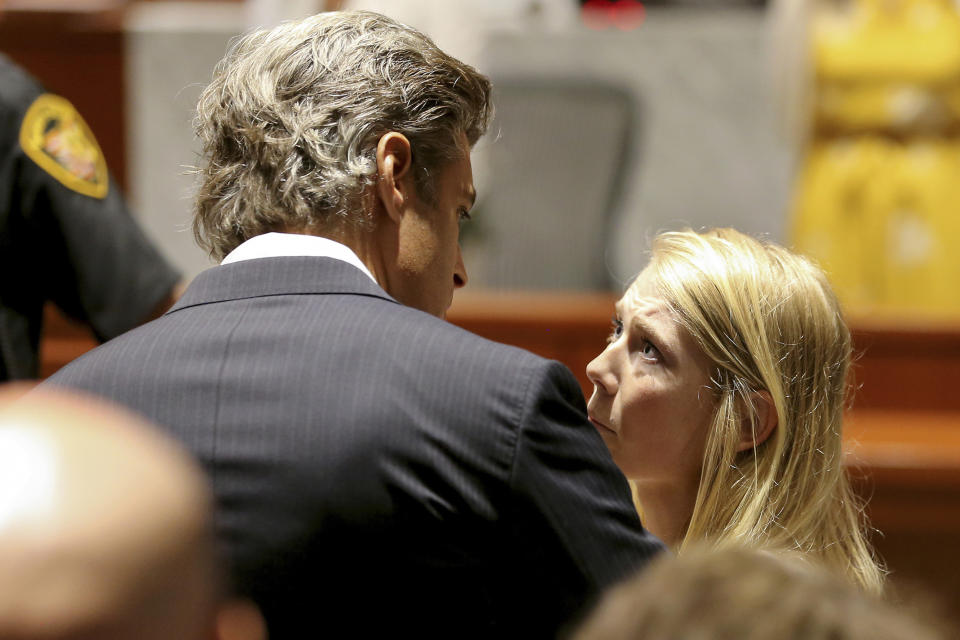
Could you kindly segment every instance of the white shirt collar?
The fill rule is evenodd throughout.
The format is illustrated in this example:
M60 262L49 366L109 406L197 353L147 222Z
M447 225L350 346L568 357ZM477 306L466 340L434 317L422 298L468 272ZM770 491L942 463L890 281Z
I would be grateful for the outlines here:
M221 265L252 259L274 257L311 256L328 257L346 262L358 268L376 283L375 278L354 252L347 246L327 238L311 235L270 232L249 239L234 249L221 261Z

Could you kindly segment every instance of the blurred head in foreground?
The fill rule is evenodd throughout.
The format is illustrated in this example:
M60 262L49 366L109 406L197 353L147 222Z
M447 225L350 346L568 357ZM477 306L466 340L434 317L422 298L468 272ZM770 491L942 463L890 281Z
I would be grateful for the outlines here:
M945 637L938 631L921 623L910 614L861 591L836 576L810 564L805 557L794 553L775 554L770 552L733 548L718 551L696 548L681 556L663 556L638 576L611 590L577 633L573 640L932 640Z
M0 390L0 639L190 640L215 638L216 612L220 602L210 511L210 496L204 476L184 452L135 416L91 398L59 392L42 391L22 396L22 387Z
M701 233L690 231L662 233L654 241L651 261L616 305L615 327L607 348L586 368L595 388L589 404L590 415L619 465L634 486L645 526L678 550L703 541L796 550L808 554L871 591L879 591L884 579L864 536L863 511L850 488L843 462L842 423L852 342L837 301L823 272L808 260L776 244L755 239L728 228Z

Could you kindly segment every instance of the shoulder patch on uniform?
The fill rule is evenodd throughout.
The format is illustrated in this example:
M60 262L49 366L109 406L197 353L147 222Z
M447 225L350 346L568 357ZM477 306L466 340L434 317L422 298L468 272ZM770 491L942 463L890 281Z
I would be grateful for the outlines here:
M67 187L82 194L97 198L104 198L108 190L108 172L103 154L90 129L72 104L62 97L50 94L42 94L32 103L23 119L20 131L20 144L24 152L45 171Z

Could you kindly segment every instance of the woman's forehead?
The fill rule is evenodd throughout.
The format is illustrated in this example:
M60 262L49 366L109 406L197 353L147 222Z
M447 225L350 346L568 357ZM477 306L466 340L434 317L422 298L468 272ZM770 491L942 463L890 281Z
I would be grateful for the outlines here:
M615 305L617 315L633 328L649 331L655 331L662 339L681 330L676 313L670 305L660 294L650 278L641 274L634 282Z
M648 266L636 279L616 304L617 315L632 329L636 328L659 339L662 347L668 348L678 356L689 357L696 361L698 367L706 367L709 363L703 350L690 333L677 311L662 295L657 284L657 278L655 270Z
M618 311L624 313L628 311L638 311L642 308L649 308L654 305L661 306L666 306L666 301L660 296L652 269L648 267L639 274L616 304Z

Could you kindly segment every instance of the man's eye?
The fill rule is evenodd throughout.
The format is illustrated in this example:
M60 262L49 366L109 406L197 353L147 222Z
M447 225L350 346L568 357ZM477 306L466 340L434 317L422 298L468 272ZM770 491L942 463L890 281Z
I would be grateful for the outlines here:
M623 333L623 325L622 320L614 316L611 321L612 323L612 328L611 333L608 337L607 342L611 343L615 341L621 337Z
M460 208L458 211L458 221L461 223L471 220L471 216L469 212L466 208Z

